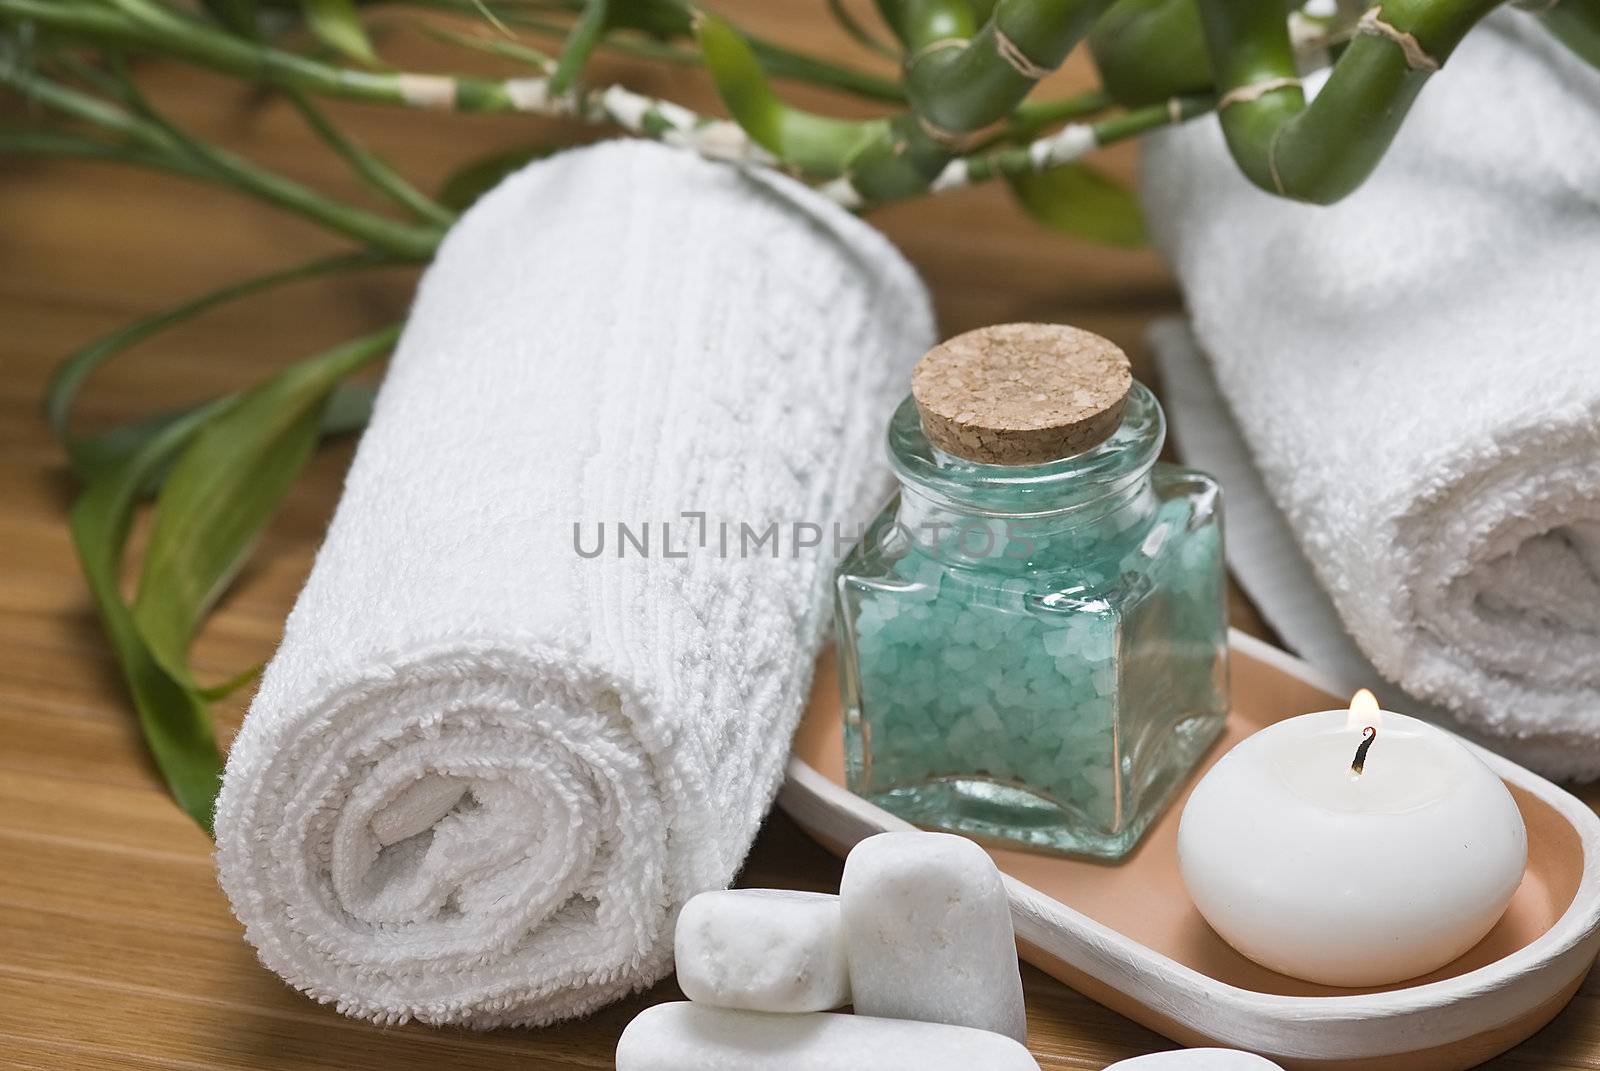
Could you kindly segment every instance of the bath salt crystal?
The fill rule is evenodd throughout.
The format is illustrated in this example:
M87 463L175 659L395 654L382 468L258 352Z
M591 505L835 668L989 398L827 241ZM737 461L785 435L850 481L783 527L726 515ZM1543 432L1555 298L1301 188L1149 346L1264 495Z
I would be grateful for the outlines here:
M1021 1044L997 1034L956 1026L834 1013L779 1014L722 1009L692 1002L675 1002L650 1007L631 1022L617 1044L615 1071L926 1071L1039 1071L1039 1065Z
M1219 1048L1197 1048L1165 1051L1120 1061L1107 1067L1104 1071L1282 1071L1279 1065L1260 1056L1239 1050Z
M724 1008L772 1012L820 1012L850 1003L850 989L838 896L827 894L780 890L729 890L702 893L692 898L681 911L674 938L678 984L691 1000Z
M840 898L855 1009L861 1014L974 1027L1025 1041L1026 1017L1008 898L999 872L988 855L971 840L948 834L910 831L879 834L861 841L848 856L842 877Z

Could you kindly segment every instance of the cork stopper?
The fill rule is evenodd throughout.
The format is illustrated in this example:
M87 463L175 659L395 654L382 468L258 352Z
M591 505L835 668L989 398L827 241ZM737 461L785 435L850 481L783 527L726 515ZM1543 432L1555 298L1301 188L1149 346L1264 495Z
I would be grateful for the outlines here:
M1037 464L1081 453L1105 441L1119 426L1132 379L1128 358L1118 346L1099 336L1067 325L1020 323L981 328L952 338L925 354L912 373L912 390L926 437L943 451L980 463L1004 465Z

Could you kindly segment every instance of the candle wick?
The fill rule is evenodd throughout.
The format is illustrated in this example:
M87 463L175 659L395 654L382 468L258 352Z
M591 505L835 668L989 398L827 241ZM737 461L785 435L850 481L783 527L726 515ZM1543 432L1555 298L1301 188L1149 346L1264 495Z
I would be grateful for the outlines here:
M1351 767L1352 772L1359 777L1364 771L1364 764L1377 732L1376 727L1368 725L1362 729L1363 739L1356 751Z

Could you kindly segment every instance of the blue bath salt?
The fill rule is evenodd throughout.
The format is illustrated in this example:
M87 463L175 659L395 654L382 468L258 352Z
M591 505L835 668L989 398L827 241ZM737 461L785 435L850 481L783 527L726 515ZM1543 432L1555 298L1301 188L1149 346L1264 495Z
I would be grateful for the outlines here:
M838 569L836 606L846 720L847 774L851 790L915 824L1048 851L1116 859L1131 850L1221 729L1226 709L1226 633L1220 490L1207 475L1157 462L1165 424L1153 395L1135 383L1117 431L1085 454L1031 467L985 465L943 454L924 438L915 404L907 398L890 425L891 457L902 486Z

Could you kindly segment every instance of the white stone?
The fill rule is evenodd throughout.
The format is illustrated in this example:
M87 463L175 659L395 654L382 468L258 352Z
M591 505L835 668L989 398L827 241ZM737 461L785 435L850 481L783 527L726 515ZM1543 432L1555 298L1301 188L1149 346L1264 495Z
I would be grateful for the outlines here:
M779 1014L722 1009L692 1002L660 1004L644 1011L629 1024L619 1041L615 1058L616 1071L1039 1071L1038 1064L1021 1044L1000 1035L962 1027L834 1013Z
M1282 1071L1279 1065L1261 1056L1238 1050L1219 1048L1196 1048L1165 1051L1124 1060L1108 1066L1104 1071Z
M676 927L675 952L679 986L691 1000L725 1008L772 1012L820 1012L850 1003L849 975L837 895L779 890L727 890L697 894L683 908Z
M860 1014L973 1027L1026 1041L1026 1017L1008 899L1000 873L984 850L965 838L942 833L890 832L863 839L848 856L841 884L841 904L855 1010Z

